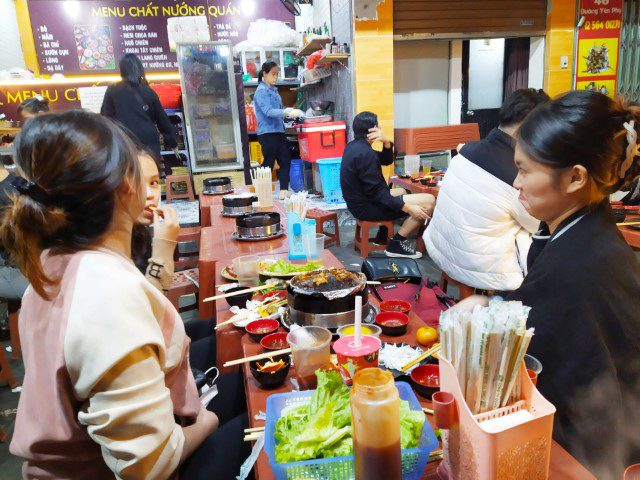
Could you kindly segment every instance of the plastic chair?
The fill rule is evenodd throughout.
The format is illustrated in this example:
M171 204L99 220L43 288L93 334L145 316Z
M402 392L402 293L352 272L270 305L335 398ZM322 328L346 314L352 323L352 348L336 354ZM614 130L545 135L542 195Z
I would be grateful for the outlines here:
M167 175L165 180L166 188L166 199L167 203L171 203L173 200L182 199L186 199L190 201L195 201L195 197L190 175ZM187 187L186 191L182 192L173 188L173 184L185 183Z
M195 242L197 245L199 250L201 227L190 227L188 228L181 228L177 240L178 244L174 253L174 265L176 270L180 269L181 270L187 268L193 268L198 266L199 255L199 251L191 253L186 253L182 254L179 250L179 243Z
M355 240L354 243L355 250L360 250L360 254L361 258L366 258L371 251L385 250L389 239L391 239L394 231L393 222L392 220L380 221L372 221L356 220ZM370 230L375 227L379 227L384 225L387 229L389 237L386 244L382 245L373 245L374 238L370 238Z
M333 211L327 211L319 209L312 209L307 212L306 217L307 218L316 220L316 233L321 233L326 235L325 248L334 242L336 246L340 246L340 237L338 221L337 212ZM334 226L334 233L324 230L324 222L332 222Z
M459 290L459 300L466 298L475 294L475 289L455 280L450 277L443 271L440 280L440 287L445 294L448 294L447 289L450 284L456 286Z
M194 294L198 300L199 292L199 285L193 282L193 280L199 283L199 272L198 268L175 272L172 283L166 295L169 300L179 313L187 311L198 309L198 301L196 301L194 305L180 308L179 301L182 296Z

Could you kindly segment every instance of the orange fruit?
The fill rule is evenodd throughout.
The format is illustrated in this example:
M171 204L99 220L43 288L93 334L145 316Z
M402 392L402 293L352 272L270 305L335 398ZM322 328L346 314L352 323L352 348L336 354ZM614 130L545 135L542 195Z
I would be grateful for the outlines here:
M439 336L438 332L435 328L431 327L422 327L417 330L416 335L416 339L418 343L424 346L430 346L438 340Z

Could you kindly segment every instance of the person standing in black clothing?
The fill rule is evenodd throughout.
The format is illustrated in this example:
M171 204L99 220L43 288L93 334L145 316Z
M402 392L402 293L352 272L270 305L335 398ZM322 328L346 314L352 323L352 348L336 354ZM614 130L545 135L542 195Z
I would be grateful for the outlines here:
M523 122L519 129L515 158L518 174L514 182L520 200L529 213L544 223L534 236L528 257L528 272L521 286L505 298L531 307L527 325L536 329L528 351L542 362L543 370L538 379L538 389L557 409L554 421L554 438L599 479L621 478L626 465L640 462L640 432L635 419L640 418L640 264L616 226L607 195L628 185L640 175L640 149L638 143L640 124L640 107L625 105L597 92L573 91L536 108ZM474 296L461 301L454 309L470 309L488 302L487 297Z
M126 54L121 58L119 65L122 81L108 87L101 108L101 114L114 119L127 128L159 161L161 149L158 131L162 134L165 147L174 151L176 156L179 154L173 128L163 108L157 95L149 86L145 76L144 68L139 58L134 54Z
M342 192L348 208L356 219L371 221L391 220L405 218L400 230L389 243L385 252L387 256L396 257L418 258L422 256L406 238L414 231L418 230L432 214L435 206L435 196L428 194L409 194L403 189L398 188L390 190L382 172L382 166L391 165L394 160L393 144L385 135L378 125L378 117L372 112L361 112L353 120L353 130L355 139L346 145L342 158L340 178ZM384 145L381 153L374 150L371 145L376 142L380 142ZM379 241L387 237L387 232L378 232Z

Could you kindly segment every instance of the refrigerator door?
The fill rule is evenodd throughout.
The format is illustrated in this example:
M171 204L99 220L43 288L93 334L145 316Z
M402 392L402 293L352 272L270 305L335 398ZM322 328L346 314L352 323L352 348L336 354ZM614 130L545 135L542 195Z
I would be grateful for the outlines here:
M220 170L226 170L242 168L243 160L235 80L233 70L232 47L228 41L177 44L177 55L181 80L183 102L190 154L192 172L196 173Z

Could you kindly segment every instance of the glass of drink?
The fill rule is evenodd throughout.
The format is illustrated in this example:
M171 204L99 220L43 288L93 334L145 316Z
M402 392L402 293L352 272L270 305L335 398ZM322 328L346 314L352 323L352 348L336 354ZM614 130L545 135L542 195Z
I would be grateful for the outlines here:
M422 162L423 173L427 174L431 172L432 167L433 163L433 159L425 158L427 159L423 159Z
M323 253L325 243L326 235L316 233L314 234L303 235L303 244L305 253L307 260L321 257Z
M234 271L237 277L238 283L241 286L249 286L247 287L257 286L259 281L259 257L252 255L248 255L244 256L238 257L233 260L232 265Z
M295 374L300 390L315 389L317 386L317 380L315 374L316 369L330 369L330 344L332 337L331 331L321 327L309 326L298 328L292 331L287 335L287 339L292 351Z

